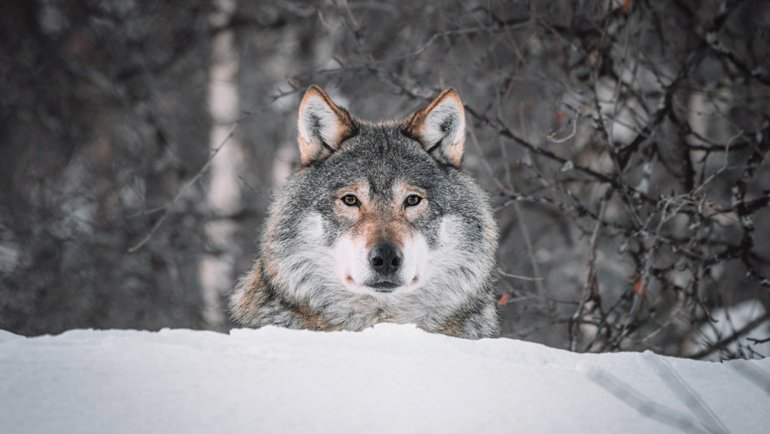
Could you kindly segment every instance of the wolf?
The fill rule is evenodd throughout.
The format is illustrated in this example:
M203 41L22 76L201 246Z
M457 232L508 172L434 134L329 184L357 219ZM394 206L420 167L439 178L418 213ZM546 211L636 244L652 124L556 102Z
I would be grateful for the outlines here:
M444 90L430 104L402 120L373 123L356 118L336 103L320 88L312 85L305 93L298 111L298 139L300 166L274 200L264 226L258 256L252 268L238 283L230 299L231 318L242 326L255 327L270 325L326 331L341 330L359 331L380 322L411 323L428 332L473 339L499 336L499 322L491 284L499 233L486 194L461 167L466 132L464 107L455 89Z

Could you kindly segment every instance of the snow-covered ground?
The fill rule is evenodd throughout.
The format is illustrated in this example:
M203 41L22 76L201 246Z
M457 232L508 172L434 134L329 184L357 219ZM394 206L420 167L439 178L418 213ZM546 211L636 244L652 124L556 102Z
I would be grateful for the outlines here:
M273 328L234 330L229 334L185 330L143 331L71 331L58 336L26 338L0 331L0 433L210 432L214 433L403 432L473 433L506 432L628 432L653 433L678 431L756 433L770 432L770 359L721 363L701 362L634 353L581 355L509 339L470 341L425 333L411 326L383 324L360 333L324 333Z

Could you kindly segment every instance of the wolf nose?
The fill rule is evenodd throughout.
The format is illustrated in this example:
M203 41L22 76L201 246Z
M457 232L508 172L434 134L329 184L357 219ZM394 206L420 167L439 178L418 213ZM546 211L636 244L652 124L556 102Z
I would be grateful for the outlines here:
M370 264L377 273L383 275L389 275L398 270L402 262L402 255L399 249L390 244L384 243L376 246L370 250L368 257Z

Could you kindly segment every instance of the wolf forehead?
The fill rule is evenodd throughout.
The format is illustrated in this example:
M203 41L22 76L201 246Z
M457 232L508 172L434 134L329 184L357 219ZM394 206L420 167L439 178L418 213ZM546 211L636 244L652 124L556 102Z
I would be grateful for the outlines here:
M317 175L312 177L326 188L334 190L350 184L366 184L371 195L390 195L396 186L403 183L418 187L435 194L442 184L440 177L445 176L445 172L454 170L440 165L423 150L417 142L403 135L398 125L384 124L370 124L361 126L357 135L351 138L314 171Z

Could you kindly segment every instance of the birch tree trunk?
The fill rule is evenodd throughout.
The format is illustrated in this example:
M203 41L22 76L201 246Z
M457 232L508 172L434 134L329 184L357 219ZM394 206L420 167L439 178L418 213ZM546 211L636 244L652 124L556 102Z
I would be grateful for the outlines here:
M212 123L209 145L210 152L218 152L212 162L207 195L208 207L214 215L205 225L205 233L209 248L201 262L199 269L204 303L203 319L210 328L221 328L225 325L226 315L225 297L232 284L234 256L233 251L234 240L237 224L231 220L216 217L231 215L239 211L241 204L241 194L238 176L242 154L241 144L233 134L239 116L238 73L238 60L234 44L235 33L231 28L216 33L213 37L208 92L209 111ZM233 0L216 0L216 9L211 18L213 26L220 26L226 23L235 12L237 3Z

